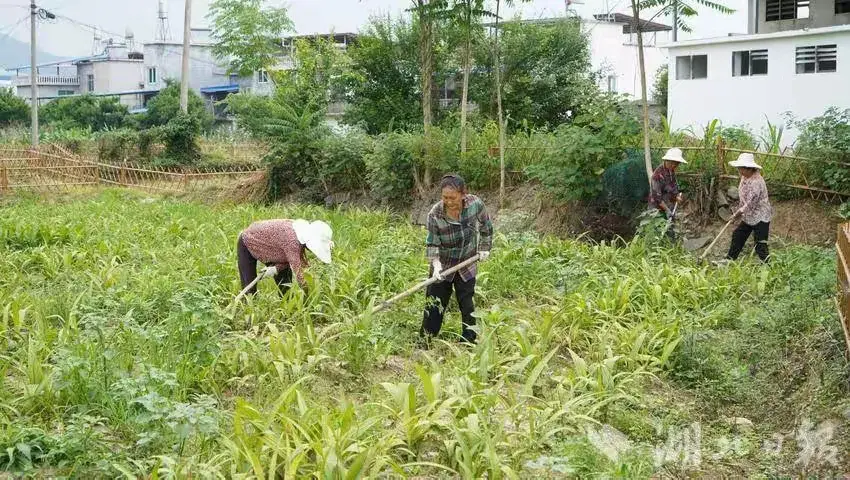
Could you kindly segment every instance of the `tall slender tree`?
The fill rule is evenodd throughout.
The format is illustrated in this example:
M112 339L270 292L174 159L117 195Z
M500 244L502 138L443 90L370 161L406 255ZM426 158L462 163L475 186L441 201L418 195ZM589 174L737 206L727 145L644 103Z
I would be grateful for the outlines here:
M698 15L698 11L693 4L680 0L631 0L631 4L633 15L631 30L637 37L641 86L641 98L643 106L643 136L645 164L650 185L653 170L652 165L649 134L650 129L646 71L644 51L643 30L647 23L660 15L670 15L674 17L677 28L683 31L690 32L691 30L687 23L687 19ZM732 14L736 10L710 0L692 0L705 8L727 14ZM656 14L649 21L640 20L641 12L649 9L658 9Z
M499 39L501 18L500 13L502 0L496 0L495 17L496 17L495 26L494 55L495 85L497 96L497 114L498 120L499 142L500 172L500 184L499 197L500 207L503 206L505 193L506 172L505 157L506 140L505 136L506 124L504 120L502 105L502 89L501 74L502 66ZM503 0L507 6L514 6L514 0ZM524 2L528 2L532 0L518 0Z
M459 28L462 37L461 46L462 67L463 71L460 126L461 132L461 152L465 153L467 149L467 127L469 82L472 66L472 58L473 36L480 27L480 20L485 17L494 15L484 9L484 0L453 0L449 13L451 21Z
M432 181L431 155L431 129L433 122L433 113L432 98L434 86L433 78L434 74L434 49L435 37L434 32L436 19L444 14L447 4L447 0L412 0L412 6L410 10L414 12L417 19L419 30L419 53L424 134L425 140L425 163L421 181L417 172L415 172L416 184L420 196L424 196Z

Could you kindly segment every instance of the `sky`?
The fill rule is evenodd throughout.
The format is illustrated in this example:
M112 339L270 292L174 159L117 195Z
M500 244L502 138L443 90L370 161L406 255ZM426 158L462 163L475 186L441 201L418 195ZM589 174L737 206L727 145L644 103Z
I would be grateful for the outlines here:
M62 56L75 57L92 54L93 31L79 23L100 27L117 37L123 36L128 29L134 33L137 42L153 40L157 29L157 0L42 0L38 5L61 16L76 20L76 24L64 19L40 22L38 29L38 42L40 50ZM401 14L410 4L412 0L270 0L269 4L287 7L298 34L337 32L355 32L374 15ZM692 21L693 33L680 33L680 39L713 37L746 32L746 0L724 0L724 4L737 10L730 16L706 11ZM0 42L6 34L29 43L29 21L18 22L27 17L29 0L0 0ZM534 0L508 12L508 15L520 15L524 18L537 18L563 16L565 12L564 0ZM574 0L584 4L572 6L586 17L596 13L620 12L628 14L629 0ZM184 0L165 0L172 38L178 41L182 38ZM206 16L210 0L193 0L193 27L208 27ZM655 21L670 23L668 19L661 17Z

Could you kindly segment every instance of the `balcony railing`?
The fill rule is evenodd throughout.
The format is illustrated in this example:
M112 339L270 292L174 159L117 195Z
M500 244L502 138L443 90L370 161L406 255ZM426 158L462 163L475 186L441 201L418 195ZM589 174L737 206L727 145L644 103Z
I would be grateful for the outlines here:
M37 75L37 82L39 86L80 86L80 80L78 76L46 75ZM20 76L14 77L15 85L18 86L31 86L31 77L27 75L25 76Z

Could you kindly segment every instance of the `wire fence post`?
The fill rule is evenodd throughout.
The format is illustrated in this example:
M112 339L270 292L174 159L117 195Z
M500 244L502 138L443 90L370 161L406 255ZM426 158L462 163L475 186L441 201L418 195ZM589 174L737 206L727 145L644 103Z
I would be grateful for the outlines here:
M8 174L7 167L6 169L6 165L0 166L0 192L6 193L9 187Z

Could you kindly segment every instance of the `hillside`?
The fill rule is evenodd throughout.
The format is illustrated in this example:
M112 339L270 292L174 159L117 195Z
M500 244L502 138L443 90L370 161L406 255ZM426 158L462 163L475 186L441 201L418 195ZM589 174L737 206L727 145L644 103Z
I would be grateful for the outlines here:
M29 44L10 37L0 38L0 71L4 68L8 69L16 66L27 65L30 63L30 49ZM38 60L39 64L61 60L61 57L41 51L38 51Z

